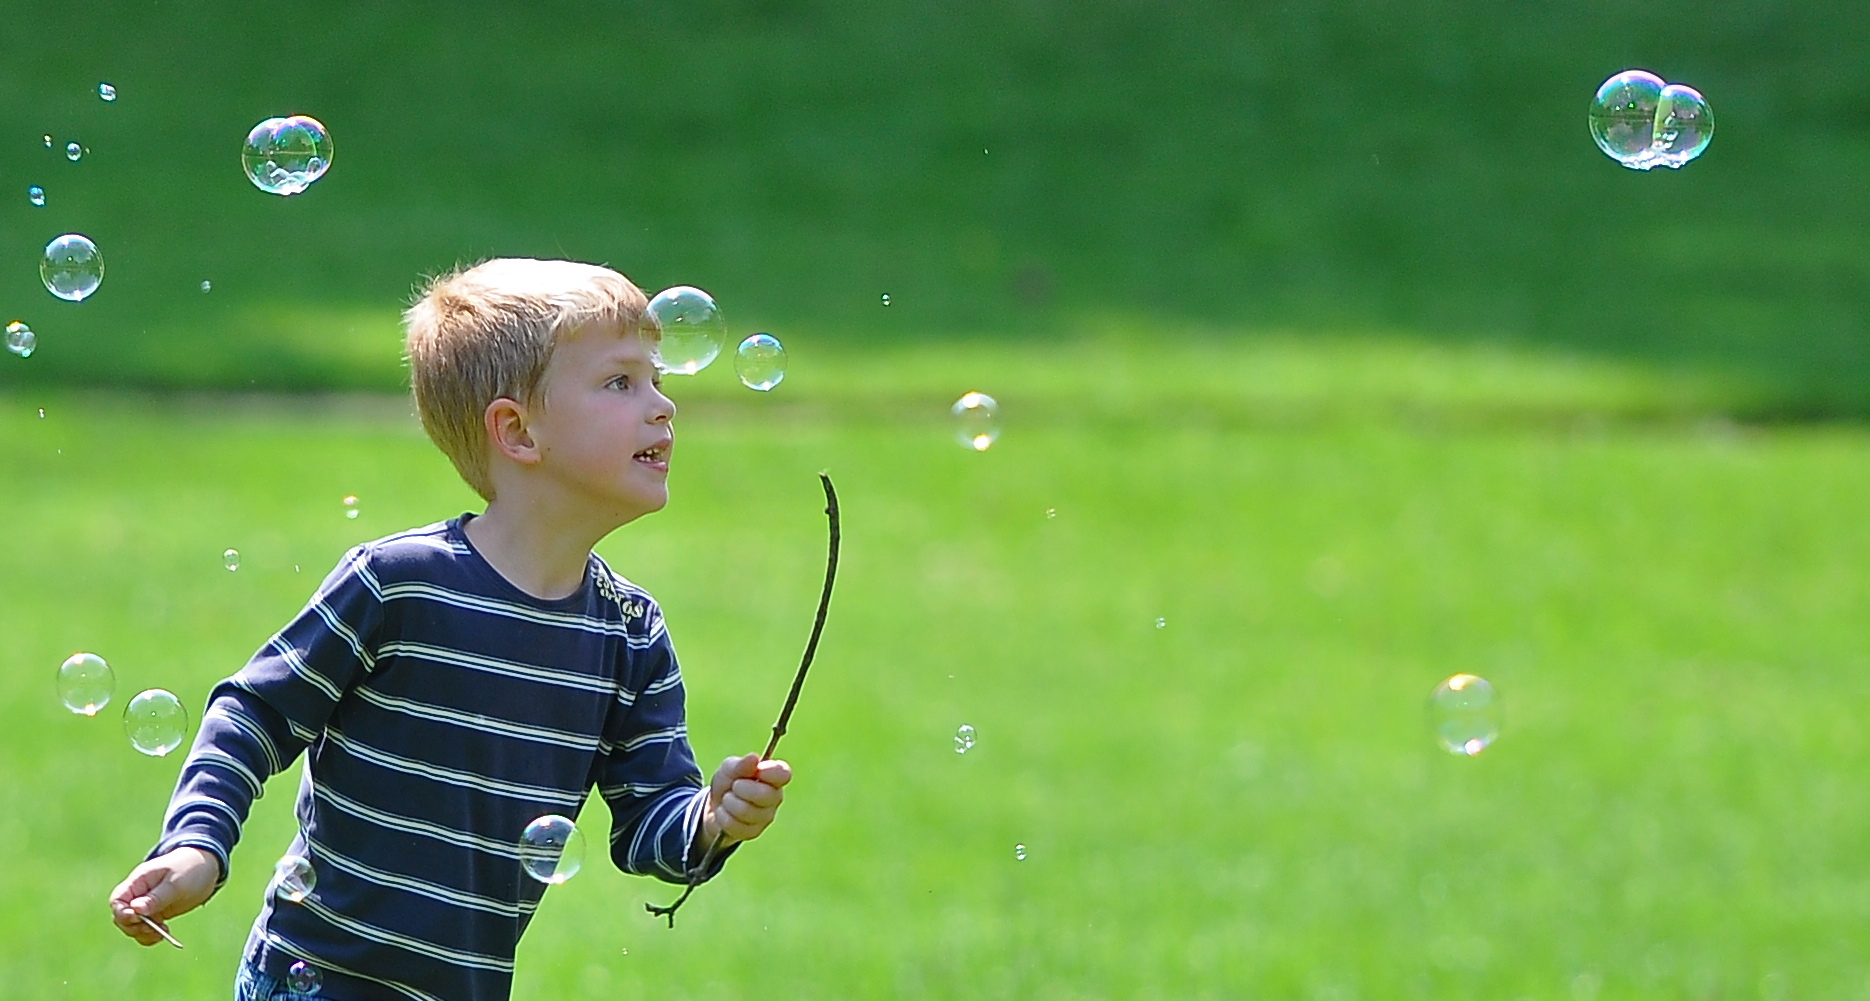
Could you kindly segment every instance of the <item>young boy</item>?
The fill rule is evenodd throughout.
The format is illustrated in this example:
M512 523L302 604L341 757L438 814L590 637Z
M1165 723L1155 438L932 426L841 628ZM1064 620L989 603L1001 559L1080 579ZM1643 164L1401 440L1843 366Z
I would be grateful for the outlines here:
M729 757L705 788L686 737L682 679L659 610L648 594L609 570L591 548L614 529L665 506L675 406L662 392L653 360L655 330L642 292L616 271L573 262L499 259L435 281L405 317L415 400L425 430L487 504L485 511L361 545L346 555L305 609L233 676L214 688L155 848L110 897L116 926L145 946L160 940L139 915L161 924L202 904L226 878L229 855L265 780L309 752L296 807L301 830L289 851L310 861L317 885L300 903L274 893L255 920L235 990L241 1001L283 996L314 973L330 1001L501 999L509 996L516 946L544 891L519 865L520 833L542 814L576 815L594 785L612 809L611 859L622 870L681 882L719 833L728 845L757 837L772 820L791 772L784 761Z

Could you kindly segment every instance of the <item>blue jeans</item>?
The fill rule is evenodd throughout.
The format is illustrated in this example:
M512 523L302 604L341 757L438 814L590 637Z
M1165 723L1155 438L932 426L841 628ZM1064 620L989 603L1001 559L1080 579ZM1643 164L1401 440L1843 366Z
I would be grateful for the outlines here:
M327 1001L321 995L296 992L289 989L283 982L264 973L250 960L243 960L237 975L234 988L234 1001Z

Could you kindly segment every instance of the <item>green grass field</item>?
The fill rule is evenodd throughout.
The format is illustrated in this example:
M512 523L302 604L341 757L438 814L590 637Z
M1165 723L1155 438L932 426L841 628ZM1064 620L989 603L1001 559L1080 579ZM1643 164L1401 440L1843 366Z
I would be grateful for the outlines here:
M706 761L761 745L804 641L823 563L818 469L832 471L844 500L846 565L820 659L783 750L800 775L778 825L691 902L672 933L642 911L670 888L621 876L600 859L549 897L522 948L518 998L830 998L1784 999L1870 997L1860 944L1870 927L1866 712L1870 710L1870 433L1858 426L1747 426L1712 419L1742 389L1603 362L1365 338L1303 342L1249 337L1148 350L1131 341L867 352L794 342L794 378L769 398L742 391L716 369L674 388L682 409L672 507L604 543L606 558L661 598L682 652L697 750ZM472 501L394 398L147 397L48 388L0 395L0 468L11 530L0 552L0 840L12 865L0 927L5 996L84 999L223 997L271 861L289 838L292 775L260 802L223 894L174 926L188 950L137 949L110 929L103 898L150 845L180 761L133 754L115 716L135 690L169 687L197 713L208 689L283 623L348 544L459 512ZM1455 759L1433 746L1424 702L1438 680L1460 670L1492 678L1507 704L1505 736L1478 759ZM54 667L78 648L104 654L118 670L117 701L95 720L68 715L51 692ZM989 453L971 454L948 438L946 404L970 387L1000 395L1007 431ZM963 722L979 728L979 746L957 756L950 737ZM595 845L606 821L600 806L585 815Z

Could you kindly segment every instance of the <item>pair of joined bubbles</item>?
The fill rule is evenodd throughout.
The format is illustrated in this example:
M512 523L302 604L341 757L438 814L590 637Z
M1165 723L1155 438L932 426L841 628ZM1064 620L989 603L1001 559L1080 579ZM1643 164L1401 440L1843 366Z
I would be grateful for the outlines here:
M1605 154L1628 168L1646 171L1658 167L1677 169L1702 154L1713 136L1713 115L1702 94L1687 85L1667 83L1661 78L1644 70L1627 70L1606 80L1596 92L1589 113L1589 125L1594 141Z
M727 344L727 324L718 305L707 292L687 285L665 289L651 299L647 311L662 332L656 355L657 368L666 374L695 375L713 363ZM741 382L750 389L767 393L785 379L788 355L781 341L767 333L755 333L741 341L735 353L734 367Z

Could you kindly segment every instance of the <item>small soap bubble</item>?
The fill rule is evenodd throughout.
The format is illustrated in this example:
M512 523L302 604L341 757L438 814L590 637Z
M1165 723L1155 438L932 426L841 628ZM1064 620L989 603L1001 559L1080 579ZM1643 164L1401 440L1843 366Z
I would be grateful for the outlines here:
M342 499L342 505L346 519L354 520L359 516L358 499L355 495L348 495Z
M38 408L37 415L38 413L38 418L42 420L45 419L46 415L44 408Z
M957 729L954 739L956 753L965 754L976 745L976 732L974 727L964 724Z
M582 865L585 848L584 837L571 819L555 814L542 816L528 824L521 836L519 850L522 867L529 876L543 884L561 884L576 875Z
M1027 855L1026 846L1023 844L1016 844L1015 849L1015 858L1022 861L1026 859Z
M322 975L317 968L303 961L296 961L287 970L286 985L290 991L305 995L313 995L318 993L322 986Z
M1166 617L1158 617L1155 621L1155 628L1159 630L1166 628Z
M881 306L887 307L891 305L891 298L889 294L881 294Z
M115 685L114 673L104 659L92 653L81 652L72 655L59 667L55 687L62 703L74 714L93 716L110 701Z
M661 337L655 351L655 362L660 371L670 374L693 375L706 368L719 354L726 343L727 326L723 315L711 296L703 290L687 286L675 286L659 292L648 304L648 313L659 325Z
M1680 84L1670 84L1663 88L1657 104L1653 153L1658 165L1676 169L1699 156L1711 142L1713 127L1712 111L1698 91Z
M326 173L332 159L334 147L329 133L321 123L308 116L299 115L283 118L270 118L257 124L246 138L242 155L243 168L253 184L265 192L286 196L302 192Z
M226 570L231 572L238 571L240 564L240 554L236 549L230 548L224 551L223 558L223 564Z
M203 280L200 284L200 290L204 293L209 293L212 289L212 285L210 280Z
M43 138L44 145L46 149L52 149L54 146L54 138L49 134L45 134Z
M85 149L77 142L69 142L65 148L66 158L71 161L76 162L81 159Z
M1057 513L1055 508L1047 508L1045 514L1046 518L1051 519L1056 519Z
M1500 731L1500 704L1490 683L1478 676L1466 673L1453 675L1436 687L1431 699L1431 711L1437 739L1446 750L1453 754L1471 756L1479 754L1494 742Z
M764 392L769 391L782 382L785 377L788 358L786 350L779 340L767 333L756 333L743 340L736 351L735 370L742 383L750 389Z
M958 399L950 411L956 422L956 438L962 444L977 451L985 451L996 441L1000 433L997 402L991 397L979 392L968 392Z
M134 748L143 754L160 757L168 754L182 744L188 729L187 714L179 699L173 693L160 689L149 689L132 698L125 708L124 727Z
M44 207L46 203L46 197L44 189L35 185L28 188L28 199L30 204L36 207Z
M36 334L25 323L15 320L8 324L5 331L7 349L22 358L30 357L36 348L37 342Z
M45 248L40 265L40 272L45 288L57 297L68 301L79 302L96 292L104 275L104 264L101 253L91 240L81 234L66 234L53 239Z
M317 879L316 872L308 858L287 853L276 862L269 893L276 898L291 903L301 903L316 890Z
M98 93L100 98L106 102L115 102L117 95L116 88L107 82L98 84Z

